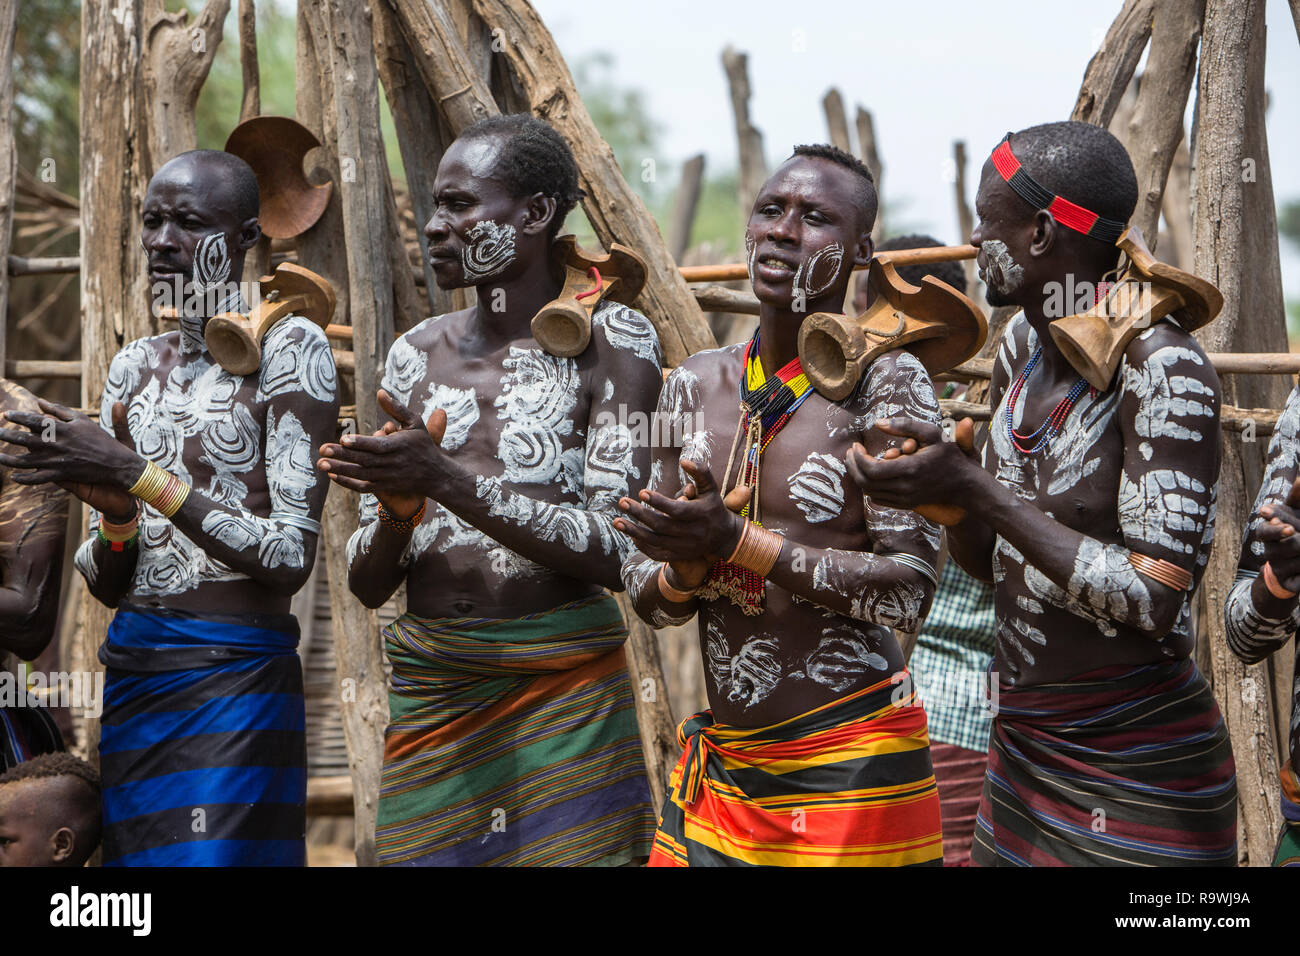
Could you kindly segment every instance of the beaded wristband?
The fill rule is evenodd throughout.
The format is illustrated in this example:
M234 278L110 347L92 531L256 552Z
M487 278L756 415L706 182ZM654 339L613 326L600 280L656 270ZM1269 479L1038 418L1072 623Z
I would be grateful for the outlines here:
M412 534L414 530L421 522L425 515L427 503L427 498L413 515L405 519L400 519L395 517L385 509L381 502L378 506L378 520L393 531L403 534Z
M784 541L782 536L756 525L751 520L746 520L736 547L728 562L751 571L764 577L770 572L780 554Z
M1266 562L1263 567L1262 574L1267 588L1272 595L1280 600L1288 600L1296 597L1299 592L1294 592L1287 589L1281 584L1272 568L1270 563Z
M659 591L662 596L671 602L680 604L692 601L700 587L687 591L683 591L675 588L668 584L666 577L666 565L662 565L657 577Z
M180 509L191 490L188 484L149 461L146 465L143 474L129 490L131 494L153 507L167 518L171 518Z
M96 534L99 540L114 552L123 552L127 546L135 544L139 535L138 525L139 521L138 511L136 517L127 523L116 525L101 518L96 530Z

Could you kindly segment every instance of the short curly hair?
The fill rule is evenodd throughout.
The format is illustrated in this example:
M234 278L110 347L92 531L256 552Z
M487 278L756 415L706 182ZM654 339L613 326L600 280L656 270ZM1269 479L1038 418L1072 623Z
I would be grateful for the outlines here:
M462 132L459 139L499 138L503 146L492 175L503 182L512 195L520 198L540 193L554 199L557 206L556 213L550 225L549 237L553 239L563 224L566 217L586 194L579 186L579 170L571 149L563 137L549 124L529 114L520 113L494 116L477 121Z
M874 178L869 168L861 160L831 144L799 144L793 149L792 158L797 156L824 159L848 169L859 177L861 183L855 193L855 202L859 208L860 216L860 227L865 231L870 230L875 222L878 209L878 198Z
M55 752L38 755L15 765L0 775L0 785L23 781L64 776L76 777L85 783L98 796L101 792L101 782L98 772L89 763L67 752Z

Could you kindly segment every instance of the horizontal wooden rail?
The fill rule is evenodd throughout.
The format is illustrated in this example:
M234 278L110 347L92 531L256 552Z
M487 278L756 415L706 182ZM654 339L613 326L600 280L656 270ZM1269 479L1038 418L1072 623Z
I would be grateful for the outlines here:
M1221 409L1221 425L1224 431L1235 432L1247 432L1253 426L1255 437L1265 438L1271 435L1281 414L1279 410L1262 408L1242 408L1224 405ZM941 399L939 403L941 413L946 419L959 420L968 416L978 422L990 421L992 411L988 405L956 399Z
M80 269L80 257L65 257L27 258L9 254L7 262L8 274L13 276L77 273Z
M352 777L345 775L326 777L309 777L307 782L306 805L306 813L310 816L351 816L354 812Z

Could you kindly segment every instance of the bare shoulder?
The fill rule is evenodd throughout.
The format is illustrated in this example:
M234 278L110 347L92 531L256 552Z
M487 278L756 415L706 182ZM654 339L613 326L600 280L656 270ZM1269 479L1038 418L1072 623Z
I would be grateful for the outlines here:
M874 360L859 384L858 388L848 400L855 412L870 410L877 417L900 415L923 421L938 421L938 406L930 376L918 358L906 349L894 349L879 356Z
M657 369L662 366L662 354L656 329L651 321L642 313L622 303L604 302L594 311L592 318L592 342L600 359L618 358L620 353L653 363Z
M334 401L337 394L337 373L329 343L322 328L303 316L292 315L275 324L262 341L262 359L258 374L257 400L262 401L285 393L303 392L321 403Z
M1186 386L1188 380L1197 381L1203 387L1196 392L1217 405L1220 391L1217 373L1205 352L1193 336L1171 321L1161 321L1138 335L1127 346L1121 368L1122 385L1127 391L1145 392L1164 389L1174 385Z

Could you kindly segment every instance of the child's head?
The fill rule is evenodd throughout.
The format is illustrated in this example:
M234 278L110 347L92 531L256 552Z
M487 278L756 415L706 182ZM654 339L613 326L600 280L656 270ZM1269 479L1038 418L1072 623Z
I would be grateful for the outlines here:
M101 830L101 786L97 771L86 762L70 754L61 752L41 755L17 765L0 775L0 866L82 866L98 846Z

